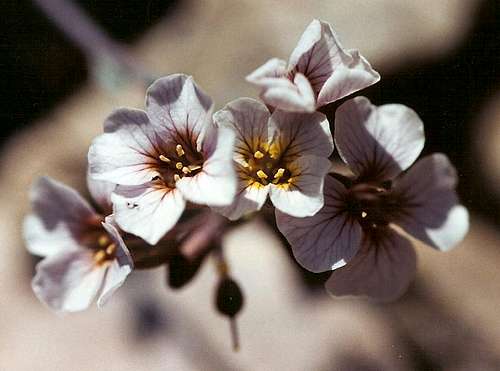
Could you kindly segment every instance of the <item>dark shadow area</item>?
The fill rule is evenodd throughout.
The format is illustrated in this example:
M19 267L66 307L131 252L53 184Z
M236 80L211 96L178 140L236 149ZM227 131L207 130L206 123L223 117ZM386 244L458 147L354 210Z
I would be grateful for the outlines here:
M89 72L82 54L45 16L34 4L26 0L8 0L2 2L0 7L2 14L0 46L1 50L0 67L2 74L1 84L2 88L0 103L0 117L2 124L0 131L0 147L6 139L15 132L28 125L35 119L52 110L56 104L76 90L88 77ZM77 1L93 19L105 29L108 34L118 41L125 43L131 42L139 36L148 28L171 11L177 0L149 0L138 2L123 0L104 1L90 0Z

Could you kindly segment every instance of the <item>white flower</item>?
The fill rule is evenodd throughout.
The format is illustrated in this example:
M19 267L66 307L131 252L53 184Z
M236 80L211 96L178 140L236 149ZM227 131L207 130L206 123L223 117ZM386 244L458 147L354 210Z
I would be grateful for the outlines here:
M318 112L308 113L295 113L275 110L271 115L264 104L249 98L240 98L230 103L213 116L219 126L230 128L236 132L234 155L234 162L239 182L238 190L233 204L221 210L222 214L233 220L238 219L243 215L260 209L266 200L268 193L275 207L285 213L299 217L314 215L323 205L323 180L330 167L328 156L333 152L333 141L326 116Z
M163 235L175 225L184 210L186 201L213 206L229 205L232 201L236 190L236 180L232 163L234 135L230 130L216 128L212 120L212 100L200 90L191 77L177 74L159 79L149 87L146 97L146 111L123 108L117 110L108 117L104 125L104 133L94 140L89 151L90 174L95 178L119 184L112 197L116 221L123 230L139 236L151 244L156 244Z
M313 111L317 108L342 98L352 93L367 87L379 81L380 76L357 50L345 50L339 42L334 32L328 23L314 19L306 29L290 57L288 64L283 60L273 58L246 77L248 81L261 87L261 98L267 104L282 110L295 111Z
M276 211L277 226L290 243L297 261L307 269L314 272L335 270L325 286L334 295L364 295L383 300L393 300L405 291L415 274L416 264L415 253L410 242L390 227L396 224L410 234L431 246L441 250L448 250L462 240L468 229L468 214L466 209L459 204L455 190L457 179L455 170L444 154L435 154L424 158L409 168L421 152L424 144L423 123L414 111L402 105L392 104L376 107L363 97L357 97L341 105L336 112L335 131L335 141L341 157L356 176L354 180L341 177L328 176L325 182L325 206L314 217L299 219Z
M133 268L133 263L121 237L109 218L104 219L102 215L97 213L75 190L49 178L42 178L32 187L31 198L33 213L25 218L23 232L29 252L45 258L36 266L36 274L32 282L32 288L39 299L55 311L62 312L72 312L86 309L97 295L97 303L100 308L116 289L120 287ZM109 205L109 195L112 185L95 183L91 181L89 185L95 199L104 202L103 206Z

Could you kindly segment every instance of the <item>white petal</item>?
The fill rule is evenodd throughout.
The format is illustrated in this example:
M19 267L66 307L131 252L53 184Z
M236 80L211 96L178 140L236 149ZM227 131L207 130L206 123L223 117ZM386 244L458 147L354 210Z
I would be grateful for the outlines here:
M217 125L221 127L226 127L234 131L236 135L235 142L235 152L243 154L252 154L259 149L262 144L267 144L268 140L268 122L270 115L269 111L265 105L256 100L249 98L239 98L227 104L225 107L214 114L214 119Z
M305 75L311 85L317 99L316 106L319 107L344 97L354 92L376 83L380 78L379 74L371 68L370 64L356 51L345 51L328 23L317 20L313 20L306 29L290 57L289 68Z
M322 272L336 269L346 264L355 255L359 248L362 234L361 226L346 213L344 200L347 192L344 186L332 177L328 175L325 180L324 197L324 206L318 213L311 217L301 218L296 218L276 210L276 220L278 228L291 245L295 258L304 268L313 272Z
M323 196L323 189L324 179L330 168L331 164L328 159L315 156L301 156L290 164L291 176L295 181L286 187L270 184L270 198L276 208L285 213L299 218L314 215L322 208L324 203Z
M243 179L240 179L238 186L238 190L231 205L224 207L214 209L231 220L236 220L247 214L260 210L265 202L269 191L269 186L263 186L256 183L249 186L247 182Z
M295 77L293 82L286 78L264 78L260 80L260 84L263 88L260 94L261 99L267 104L278 109L297 112L312 112L316 109L315 102L315 97L311 86L306 77L299 73Z
M262 85L261 84L262 79L272 77L283 77L287 72L287 65L286 61L274 58L266 62L265 64L258 68L246 77L247 81L258 85Z
M173 141L174 144L180 144L189 148L201 150L203 133L207 125L211 125L213 103L209 96L204 93L194 81L192 77L182 74L173 74L156 80L147 90L146 99L146 105L147 111L152 121L162 132L162 137L169 141Z
M115 219L120 228L128 232L140 237L152 245L156 244L177 222L185 208L185 201L180 192L176 189L171 190L158 186L153 183L147 183L140 186L119 186L112 195Z
M332 152L334 147L328 121L325 115L319 112L307 113L295 113L275 110L271 116L270 123L270 134L275 137L270 139L273 143L278 144L281 154L287 158L293 158L297 156L308 155L313 155L327 158Z
M116 184L108 181L97 180L92 177L88 171L86 179L87 179L87 186L90 193L95 202L100 206L101 210L104 215L108 214L112 211L111 194L114 190L116 188Z
M395 182L394 189L397 199L401 204L402 211L394 222L411 234L422 241L441 250L448 250L453 247L463 239L469 228L469 219L467 210L460 205L455 190L457 179L456 171L444 154L434 154L420 160L403 176Z
M97 301L98 308L102 308L106 304L109 299L119 287L123 284L125 280L132 270L131 266L127 265L120 265L115 259L107 269L102 290Z
M102 284L105 272L105 268L94 265L92 254L91 250L75 250L73 251L65 252L52 256L46 258L37 265L36 274L32 282L32 287L38 298L52 309L59 312L72 312L86 309L90 304L96 295Z
M397 299L406 291L416 272L416 254L409 241L388 228L374 241L365 237L362 247L355 257L345 266L334 271L325 286L330 293L337 296L350 295L357 295L366 296L379 301L391 301Z
M335 142L340 155L355 174L366 180L390 180L409 167L419 155L424 145L424 138L423 123L415 112L406 106L398 104L390 104L377 107L371 104L366 97L357 97L344 103L337 109L335 117Z
M110 236L112 240L116 246L116 253L115 251L116 260L120 266L130 266L132 269L134 265L132 258L128 249L125 244L124 240L118 231L115 225L114 215L106 217L106 221L101 223L103 227Z
M104 125L105 133L95 138L90 147L88 157L90 175L96 179L127 185L138 185L149 181L159 174L156 169L159 154L158 148L161 144L157 134L146 113L140 110L121 108L112 113L107 119Z
M42 177L33 185L30 194L33 210L33 214L24 219L23 234L29 251L35 255L46 256L65 250L72 250L79 247L79 240L89 227L89 223L99 217L88 203L73 189L61 183L46 177Z
M185 176L176 183L176 187L183 195L185 199L194 203L215 206L225 206L231 204L236 192L236 175L233 166L233 152L235 135L233 130L223 127L213 131L210 135L206 137L205 142L214 141L215 150L203 165L201 172L192 177Z

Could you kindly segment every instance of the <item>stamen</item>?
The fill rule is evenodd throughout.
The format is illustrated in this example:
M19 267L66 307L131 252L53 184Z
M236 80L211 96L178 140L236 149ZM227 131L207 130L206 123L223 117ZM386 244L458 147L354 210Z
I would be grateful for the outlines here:
M184 174L188 174L192 172L191 171L188 167L184 167L183 166L182 171Z
M98 245L102 247L103 247L107 246L110 241L109 240L108 236L104 235L101 235L98 239Z
M100 250L96 252L93 257L95 263L98 264L99 264L105 261L107 257L106 251Z
M260 159L264 157L264 155L261 151L257 150L254 154L254 156L256 159Z
M183 162L177 162L176 164L176 168L179 170L180 170L185 166L181 163Z
M178 144L176 146L176 151L179 157L182 157L185 153L183 149L182 145Z
M278 179L280 178L284 175L285 169L283 168L279 168L276 172L274 176L274 179Z
M258 170L260 171L256 171L258 172L256 173L259 178L262 179L267 179L268 177L268 175L262 170Z
M194 171L202 168L201 167L200 165L190 165L188 166L189 170Z
M171 160L167 157L162 154L159 157L160 160L163 161L167 163L171 162Z
M367 216L367 213L364 211L361 212L361 217L364 218L368 217Z
M111 244L107 247L105 252L106 252L107 255L111 255L115 253L116 249L116 244L113 243Z
M180 180L181 178L178 174L174 174L174 181L176 182Z

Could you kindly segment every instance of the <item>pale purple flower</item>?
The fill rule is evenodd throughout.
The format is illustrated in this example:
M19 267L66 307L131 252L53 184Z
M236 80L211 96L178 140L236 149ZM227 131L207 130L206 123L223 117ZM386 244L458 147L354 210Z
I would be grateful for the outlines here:
M212 120L212 100L199 89L191 77L175 74L157 80L149 88L146 95L146 111L124 108L118 109L108 117L104 125L104 133L94 140L89 151L90 174L96 179L106 180L119 184L112 197L116 222L123 230L139 236L151 244L155 244L175 225L185 208L186 201L212 206L223 206L231 204L236 190L236 181L232 161L234 134L231 130L216 128Z
M379 81L380 76L357 50L345 50L340 43L331 27L328 23L315 19L309 24L292 53L288 62L275 58L271 59L248 76L247 81L255 84L261 88L260 98L270 106L289 111L313 111L320 107L367 87Z
M38 298L52 309L59 312L72 312L86 309L97 295L97 303L100 308L116 289L121 286L133 267L133 263L122 238L110 219L100 214L73 189L49 178L43 177L31 189L31 198L33 213L25 218L23 232L27 247L31 253L45 258L36 267L36 274L32 282L32 287ZM89 181L90 189L95 200L105 208L109 206L109 197L113 185Z
M238 180L238 189L233 204L220 210L222 214L234 220L246 214L260 209L269 195L274 206L285 213L299 217L314 215L323 205L323 186L324 178L331 166L328 156L333 152L333 141L326 116L319 112L305 113L295 113L276 110L271 114L264 104L249 98L240 98L228 104L213 116L218 126L229 128L236 132L234 159Z
M455 190L458 175L444 154L433 154L422 159L410 167L419 155L424 145L423 123L414 111L402 105L392 104L374 107L365 97L357 97L341 105L336 112L335 131L335 141L340 155L355 175L354 180L338 176L328 176L325 181L325 207L312 217L299 219L276 211L277 226L290 243L297 261L308 270L315 272L334 270L325 287L334 295L363 295L382 300L393 300L405 291L414 276L416 268L416 256L409 240L396 232L392 226L397 225L407 233L433 247L444 251L451 248L463 239L468 229L468 214L466 209L460 205Z

